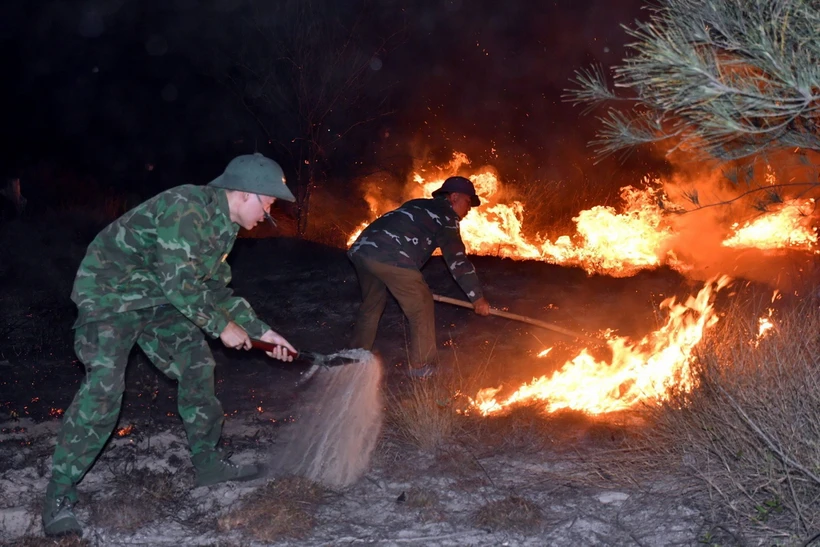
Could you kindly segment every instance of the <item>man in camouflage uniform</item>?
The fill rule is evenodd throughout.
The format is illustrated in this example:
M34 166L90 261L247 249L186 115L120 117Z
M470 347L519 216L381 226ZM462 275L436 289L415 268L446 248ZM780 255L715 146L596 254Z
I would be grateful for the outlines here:
M79 309L75 325L75 352L86 368L86 377L65 415L58 437L42 516L46 535L83 534L72 508L77 499L76 486L95 461L114 428L120 412L128 354L136 343L160 371L178 382L178 408L187 436L199 486L232 480L248 480L259 475L257 466L231 464L217 448L223 423L223 411L214 391L214 360L204 335L219 339L227 348L250 349L252 337L279 345L268 356L285 361L293 360L284 348L294 349L287 341L258 318L247 301L231 293L231 269L226 261L240 227L251 229L266 216L276 198L294 201L279 164L259 154L235 157L220 176L205 186L185 185L169 189L129 211L100 232L91 243L77 273L71 297Z
M433 364L437 358L433 297L420 271L436 248L440 249L452 275L473 304L476 313L485 316L489 314L489 303L484 297L475 269L467 257L460 234L459 223L473 207L481 204L472 182L463 177L450 177L433 194L433 199L414 199L378 218L365 228L350 248L348 254L357 272L363 297L357 318L351 346L370 350L374 343L380 319L386 304L388 290L396 299L410 324L409 375L423 377L434 373Z

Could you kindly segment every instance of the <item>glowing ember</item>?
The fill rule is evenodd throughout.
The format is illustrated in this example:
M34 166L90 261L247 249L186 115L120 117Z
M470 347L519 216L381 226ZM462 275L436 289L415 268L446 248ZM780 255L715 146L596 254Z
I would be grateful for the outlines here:
M768 211L757 218L747 222L742 227L737 223L733 224L734 235L724 241L723 246L737 248L755 248L766 250L787 248L791 249L814 250L817 246L817 234L812 230L810 213L814 208L814 199L806 200L789 200L773 211Z
M767 308L767 315L763 316L758 319L758 331L755 339L753 342L754 347L759 347L760 341L767 337L770 332L775 326L773 320L774 308ZM782 296L778 290L774 290L772 298L772 303L781 298Z
M669 387L674 385L683 390L692 389L690 369L694 348L701 340L706 329L714 325L719 320L712 307L715 294L730 283L730 279L726 276L708 281L696 296L690 296L684 304L678 304L673 297L661 303L660 308L669 310L666 325L633 344L625 337L613 337L606 341L613 354L612 362L597 361L585 349L550 377L542 376L523 386L503 400L495 399L501 388L485 388L470 402L483 415L497 413L516 403L542 401L546 412L569 408L595 414L627 409L638 403L664 400Z
M759 340L763 338L774 326L772 321L771 316L774 310L770 308L768 311L769 315L768 316L759 318L759 324L757 338Z
M133 432L134 427L132 423L127 426L122 428L117 429L115 433L116 436L121 437L125 437L129 435Z
M548 348L544 350L543 350L537 354L537 357L540 358L547 356L552 350L554 348Z

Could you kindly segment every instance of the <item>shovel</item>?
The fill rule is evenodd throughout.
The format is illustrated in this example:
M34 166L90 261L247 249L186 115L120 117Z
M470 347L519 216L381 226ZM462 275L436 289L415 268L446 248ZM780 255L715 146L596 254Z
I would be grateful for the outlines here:
M499 310L494 308L490 308L490 314L496 316L502 317L522 322L550 330L599 346L604 346L605 342L565 328L549 323L532 318ZM433 294L434 301L446 303L472 309L474 308L473 304L469 302L435 294Z
M300 378L296 383L297 386L303 384L315 374L320 367L328 368L345 365L361 361L359 359L338 353L327 355L303 351L293 352L287 349L287 353L295 360L300 360L312 362L310 368L300 374ZM251 342L253 348L260 349L269 352L279 347L278 345L260 340L252 339Z

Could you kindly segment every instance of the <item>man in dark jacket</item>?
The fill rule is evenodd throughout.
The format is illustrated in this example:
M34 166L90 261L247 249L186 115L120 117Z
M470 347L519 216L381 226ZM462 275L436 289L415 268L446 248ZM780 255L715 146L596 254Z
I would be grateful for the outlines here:
M432 295L419 270L439 247L451 273L473 305L476 313L484 316L489 315L490 305L484 297L475 269L467 257L460 234L459 221L465 217L471 208L481 204L472 182L465 177L449 177L438 190L434 191L432 199L414 199L378 218L365 228L350 248L348 254L357 272L362 292L363 301L358 312L352 346L371 350L375 340L379 321L386 304L388 290L396 299L410 323L410 375L424 377L432 374L437 355L435 334L434 305Z

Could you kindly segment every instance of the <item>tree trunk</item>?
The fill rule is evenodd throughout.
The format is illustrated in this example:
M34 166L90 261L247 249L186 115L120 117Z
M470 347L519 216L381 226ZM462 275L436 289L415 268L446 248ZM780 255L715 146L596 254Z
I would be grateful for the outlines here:
M21 216L23 214L27 200L21 193L20 178L15 178L7 181L6 187L1 189L0 190L0 195L5 196L12 204L16 212L17 216Z
M297 195L297 234L299 238L304 238L308 229L310 206L310 199L314 185L312 169L308 169L303 172L298 184Z

